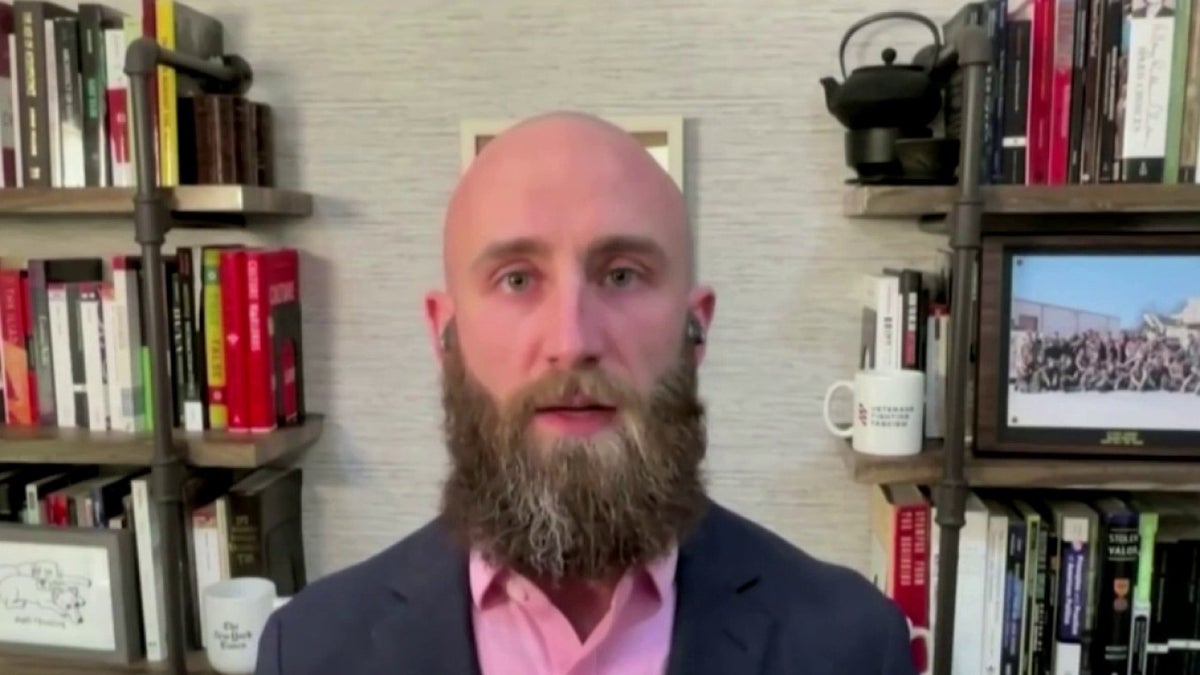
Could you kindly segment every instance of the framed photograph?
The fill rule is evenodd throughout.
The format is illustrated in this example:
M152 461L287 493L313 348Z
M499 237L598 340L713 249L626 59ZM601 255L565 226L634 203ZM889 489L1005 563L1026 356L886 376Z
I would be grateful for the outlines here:
M979 343L976 452L1113 456L1137 458L1196 456L1200 460L1200 236L1185 234L1127 234L1060 237L1006 236L985 239L981 256L979 296Z
M603 117L608 121L631 133L674 179L680 190L684 190L684 143L683 138L684 120L682 116L633 116ZM461 122L461 167L464 172L475 157L490 140L517 121L500 119L472 119Z
M133 533L129 530L43 527L14 523L0 523L0 651L54 657L78 657L93 661L127 664L142 658Z

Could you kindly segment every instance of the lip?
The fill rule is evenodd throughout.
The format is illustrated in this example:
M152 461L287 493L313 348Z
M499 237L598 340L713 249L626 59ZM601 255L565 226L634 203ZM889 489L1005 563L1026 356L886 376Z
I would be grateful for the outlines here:
M599 405L566 405L562 406L540 408L535 412L534 419L535 424L557 435L566 436L589 436L600 432L610 427L616 418L617 412L615 407Z

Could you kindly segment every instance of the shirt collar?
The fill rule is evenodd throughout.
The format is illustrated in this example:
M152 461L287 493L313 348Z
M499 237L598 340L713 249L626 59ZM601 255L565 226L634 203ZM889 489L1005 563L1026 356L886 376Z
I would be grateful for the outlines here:
M477 549L471 549L468 571L471 596L476 607L481 609L488 596L511 571L505 568L495 566L488 562ZM672 546L667 553L638 569L638 573L645 574L653 584L660 600L666 598L672 589L678 557L678 547Z

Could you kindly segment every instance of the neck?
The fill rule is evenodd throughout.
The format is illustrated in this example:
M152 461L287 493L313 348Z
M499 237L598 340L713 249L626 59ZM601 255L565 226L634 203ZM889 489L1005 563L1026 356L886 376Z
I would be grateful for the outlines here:
M538 581L536 583L546 596L568 620L581 642L585 641L603 619L610 609L617 584L618 578L599 580L561 580L556 582Z

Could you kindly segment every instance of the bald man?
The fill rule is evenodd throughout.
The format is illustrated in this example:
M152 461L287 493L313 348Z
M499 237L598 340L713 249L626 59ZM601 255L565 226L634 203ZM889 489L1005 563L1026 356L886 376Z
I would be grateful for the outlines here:
M445 437L451 462L438 518L367 561L317 580L271 617L259 643L259 675L341 674L440 675L906 675L915 673L907 623L898 609L857 572L812 558L781 538L716 504L706 495L701 465L706 451L704 407L697 394L697 372L716 305L713 289L696 283L691 235L684 200L673 180L628 133L592 116L556 113L521 122L490 142L461 178L447 209L443 233L445 290L429 293L423 306L432 344L441 366Z

